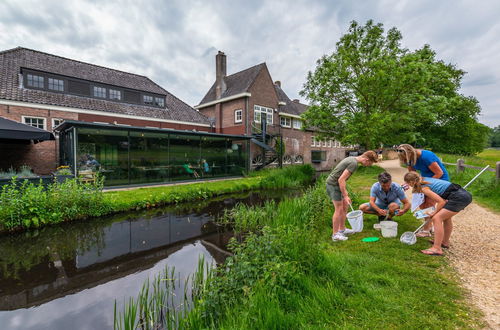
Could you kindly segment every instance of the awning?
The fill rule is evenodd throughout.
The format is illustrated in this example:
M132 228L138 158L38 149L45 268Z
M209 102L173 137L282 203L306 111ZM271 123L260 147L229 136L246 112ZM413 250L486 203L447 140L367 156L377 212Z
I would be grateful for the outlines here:
M0 118L0 142L17 142L28 141L32 140L36 143L47 140L55 140L54 136L51 132L21 123L1 117Z

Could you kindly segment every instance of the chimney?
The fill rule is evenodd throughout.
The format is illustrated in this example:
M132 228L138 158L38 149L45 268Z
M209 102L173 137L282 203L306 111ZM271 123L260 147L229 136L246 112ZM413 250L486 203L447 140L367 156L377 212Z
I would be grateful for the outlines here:
M281 88L281 81L275 81L274 84Z
M218 53L216 56L216 99L220 99L222 95L226 90L226 85L224 79L226 76L226 56L224 52L218 51Z
M299 103L300 102L299 99L293 99L294 104L295 103Z

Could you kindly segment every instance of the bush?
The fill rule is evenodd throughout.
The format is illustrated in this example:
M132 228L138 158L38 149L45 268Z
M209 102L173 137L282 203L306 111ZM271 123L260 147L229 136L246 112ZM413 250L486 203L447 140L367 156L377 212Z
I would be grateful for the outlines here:
M10 184L3 186L0 195L0 229L5 230L17 230L22 228L27 229L32 227L37 228L43 225L58 223L65 221L103 215L109 212L109 208L104 200L102 190L102 179L98 179L94 184L84 184L75 179L69 179L62 183L55 181L51 184L47 186L31 183L26 180L20 182L13 179Z

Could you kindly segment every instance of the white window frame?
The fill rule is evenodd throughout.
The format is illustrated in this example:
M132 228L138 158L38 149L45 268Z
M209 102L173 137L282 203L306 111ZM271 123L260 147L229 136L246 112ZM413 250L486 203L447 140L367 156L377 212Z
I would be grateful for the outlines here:
M311 146L314 147L315 145L315 136L311 136Z
M242 123L242 109L238 109L234 111L234 122L237 123Z
M261 123L261 117L263 113L266 114L267 118L267 124L273 124L273 115L274 109L258 105L254 105L254 122L259 123ZM257 115L258 113L258 117Z
M41 129L47 130L47 121L45 117L29 116L22 116L22 123L30 126L39 128L38 126L34 126L30 124L26 123L26 119L42 119L43 121L43 128Z
M55 126L55 121L57 120L61 122L59 124L63 122L63 119L59 118L52 118L51 122L52 124L52 129L55 129L53 128L57 126L56 124Z
M280 116L280 123L281 127L291 128L292 122L292 118L284 116ZM283 122L284 120L284 124Z
M325 140L323 140L323 147L327 147L327 141Z
M293 128L296 129L301 129L302 127L302 121L298 119L293 119Z

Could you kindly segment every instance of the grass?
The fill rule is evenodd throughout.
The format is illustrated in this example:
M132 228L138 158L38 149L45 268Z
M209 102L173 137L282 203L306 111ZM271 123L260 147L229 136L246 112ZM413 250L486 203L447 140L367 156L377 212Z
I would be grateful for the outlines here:
M445 162L450 163L456 163L458 159L464 159L465 164L475 166L481 167L485 167L486 165L490 165L494 169L496 165L496 162L500 161L500 149L489 148L484 150L475 156L467 156L451 154L439 153L436 154Z
M381 235L371 227L376 220L376 216L365 216L365 230L345 242L333 243L331 239L331 217L333 208L325 193L324 182L320 182L301 197L284 201L278 205L271 203L262 208L240 206L229 216L237 229L245 233L245 241L239 242L233 241L231 248L235 255L227 259L225 265L208 276L193 309L185 316L177 320L178 328L257 329L384 328L416 329L425 328L477 328L483 326L479 313L470 307L456 277L444 258L437 258L421 255L418 250L429 246L425 239L412 246L401 244L398 238L383 238L377 243L363 243L360 238ZM356 205L368 199L369 189L381 168L360 168L348 182ZM399 233L415 229L419 223L410 214L399 217ZM157 320L150 320L151 328L158 324Z
M4 185L0 191L0 232L19 231L70 221L79 220L121 212L151 208L175 203L204 200L208 198L239 192L268 189L297 188L308 184L312 181L315 171L310 165L298 165L283 168L253 173L250 177L231 180L145 188L125 191L102 192L102 182L94 185L82 184L75 180L69 180L61 184L56 182L47 188L27 182L20 184L13 182L9 185Z

